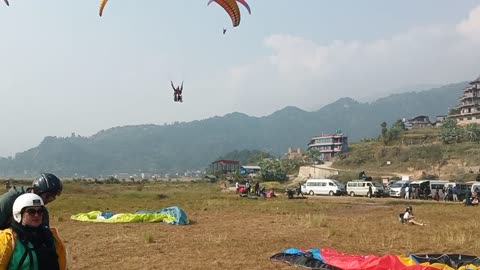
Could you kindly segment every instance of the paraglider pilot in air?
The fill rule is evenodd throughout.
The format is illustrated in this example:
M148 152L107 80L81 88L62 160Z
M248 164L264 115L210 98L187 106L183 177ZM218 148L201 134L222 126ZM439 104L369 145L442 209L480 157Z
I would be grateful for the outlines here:
M174 101L177 102L183 102L182 94L183 88L183 80L181 86L177 86L176 88L171 80L171 85L174 91Z

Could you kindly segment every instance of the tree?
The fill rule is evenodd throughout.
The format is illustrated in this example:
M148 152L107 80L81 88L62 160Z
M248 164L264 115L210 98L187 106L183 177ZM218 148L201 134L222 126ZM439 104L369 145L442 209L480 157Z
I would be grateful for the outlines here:
M320 152L318 148L316 147L310 147L307 152L307 156L311 162L315 163L319 161L320 161Z
M384 139L388 130L387 125L387 123L386 122L382 122L381 125L382 130L381 128L382 139L383 137Z
M404 124L403 120L399 119L392 125L392 129L396 128L397 129L401 130L402 131L406 130L405 123Z
M450 144L457 143L461 142L463 135L463 129L458 127L456 121L452 119L447 119L443 125L441 127L440 137L441 141L445 144Z
M299 159L293 159L283 158L279 161L281 162L281 166L286 173L288 174L297 173L300 167L304 165L305 163L303 160Z
M390 129L387 128L387 123L383 121L381 125L382 129L382 136L384 144L385 145L389 144L391 142L400 138L400 136L405 129L405 126L402 120L399 119L394 123Z
M471 142L480 142L480 125L476 123L468 123L464 130L464 135L465 139Z
M270 159L265 159L261 161L259 165L261 168L261 176L264 181L269 181L274 180L279 181L283 181L287 180L287 173L284 167L279 159L278 159L268 158Z
M253 155L249 157L248 162L248 164L259 164L262 160L267 159L275 157L274 156L267 152L255 150L257 152L252 153Z

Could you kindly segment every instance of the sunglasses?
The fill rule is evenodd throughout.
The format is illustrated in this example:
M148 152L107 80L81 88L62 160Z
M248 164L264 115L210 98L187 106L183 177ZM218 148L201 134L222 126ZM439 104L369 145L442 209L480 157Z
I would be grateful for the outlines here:
M35 214L42 215L46 211L42 208L36 209L32 208L28 208L24 210L26 211L25 212L31 216L34 216Z

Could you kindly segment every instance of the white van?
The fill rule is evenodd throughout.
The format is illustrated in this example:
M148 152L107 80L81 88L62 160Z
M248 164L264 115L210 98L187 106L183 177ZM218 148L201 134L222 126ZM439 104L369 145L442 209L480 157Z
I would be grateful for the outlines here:
M475 190L478 189L480 190L480 182L476 182L478 183L473 183L471 187L471 193L474 194L475 194Z
M308 179L305 184L301 186L302 193L312 195L331 195L329 196L337 195L341 195L345 193L345 186L336 180L332 179Z
M449 182L444 185L445 190L449 190L447 189L450 188L456 187L457 191L457 196L460 201L466 198L467 190L469 189L468 185L462 182Z
M380 197L385 195L385 191L383 185L375 181L358 180L348 181L346 188L346 192L351 196L368 196L370 185L372 188L372 196Z
M408 188L410 181L408 180L401 180L394 183L390 186L389 193L390 197L394 197L403 198L405 197L406 189L407 186Z
M438 190L440 199L444 197L443 191L444 185L450 182L446 180L418 180L410 183L410 188L415 187L419 188L420 189L419 193L419 197L425 199L429 198L433 198L437 190ZM427 194L423 194L423 192L430 192ZM425 189L428 187L428 190Z

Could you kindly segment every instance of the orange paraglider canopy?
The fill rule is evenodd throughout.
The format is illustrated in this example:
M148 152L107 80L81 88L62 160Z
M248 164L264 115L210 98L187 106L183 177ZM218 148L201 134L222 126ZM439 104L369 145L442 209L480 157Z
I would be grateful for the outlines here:
M108 1L109 0L101 0L99 11L99 16L102 16L103 12L103 10Z
M218 4L227 12L230 17L232 21L233 27L239 26L241 17L239 8L236 2L236 0L212 0L208 2L208 6L211 2L215 2Z

